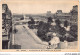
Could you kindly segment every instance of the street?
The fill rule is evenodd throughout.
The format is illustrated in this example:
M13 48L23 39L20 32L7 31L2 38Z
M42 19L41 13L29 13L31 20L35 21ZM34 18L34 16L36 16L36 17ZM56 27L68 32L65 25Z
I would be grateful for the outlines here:
M32 38L30 33L24 29L23 25L17 25L16 28L18 31L18 32L14 34L14 44L21 45L21 49L43 49L48 48L44 46L46 45L43 45L39 44Z

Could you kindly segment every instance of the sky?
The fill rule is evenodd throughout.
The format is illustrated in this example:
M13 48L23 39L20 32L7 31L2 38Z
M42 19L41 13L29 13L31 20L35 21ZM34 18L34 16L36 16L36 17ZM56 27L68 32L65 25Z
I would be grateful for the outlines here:
M54 0L16 0L10 1L12 0L7 0L2 2L8 4L8 6L12 13L25 14L32 14L45 13L48 11L52 11L50 12L54 13L58 10L61 10L66 13L66 12L70 12L68 11L72 10L72 8L73 6L78 4L78 1L76 0L56 0L58 1Z

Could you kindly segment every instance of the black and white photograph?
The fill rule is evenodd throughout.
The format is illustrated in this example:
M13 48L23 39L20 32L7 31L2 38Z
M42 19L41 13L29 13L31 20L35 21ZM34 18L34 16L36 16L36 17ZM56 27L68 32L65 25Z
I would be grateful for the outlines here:
M65 0L58 1L54 0L22 0L18 1L14 0L15 1L6 0L6 1L2 3L2 49L78 49L78 1L68 0L63 1Z

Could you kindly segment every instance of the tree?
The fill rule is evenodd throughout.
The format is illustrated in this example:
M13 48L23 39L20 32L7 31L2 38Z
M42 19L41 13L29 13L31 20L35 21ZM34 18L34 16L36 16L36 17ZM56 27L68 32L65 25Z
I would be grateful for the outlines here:
M49 23L45 23L41 21L39 24L37 34L43 41L49 41L51 39L45 35L49 32L50 24Z
M61 22L58 18L57 20L55 20L56 25L60 26Z
M35 24L35 22L33 18L31 17L28 18L31 19L30 24Z
M48 23L52 23L53 22L52 17L49 17L48 19Z
M64 21L64 25L66 28L69 24L67 20Z
M29 28L33 29L34 27L35 22L33 18L31 17L28 18L32 20L30 21L28 21Z
M16 29L14 29L14 33L15 33L19 30Z
M21 17L20 20L24 20L24 17Z
M61 27L59 29L59 34L63 36L67 33L66 32L65 28Z
M56 26L56 31L60 36L59 35L60 41L64 41L66 32L65 28L58 26Z
M70 31L77 32L78 27L76 26L78 25L73 25L70 27Z
M77 25L72 25L70 28L70 34L75 38L77 38L78 34L77 36L78 29Z

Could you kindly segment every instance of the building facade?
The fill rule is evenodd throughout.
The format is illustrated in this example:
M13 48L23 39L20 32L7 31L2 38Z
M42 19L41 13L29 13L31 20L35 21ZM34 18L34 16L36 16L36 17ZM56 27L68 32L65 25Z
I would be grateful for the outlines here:
M73 8L70 12L72 17L71 21L75 23L76 25L78 22L78 6L76 5L74 6L73 7Z
M54 15L54 19L58 19L63 22L66 20L70 22L71 17L72 18L70 13L63 13L62 10L57 10L57 11Z
M62 10L57 10L57 11L54 15L54 19L58 19L62 21L63 23L66 19L70 24L76 24L77 26L78 20L78 6L76 5L74 6L73 7L71 11L67 13L63 13Z
M10 48L11 44L12 39L11 41L12 37L12 32L11 34L12 30L12 15L10 10L9 9L7 4L2 4L2 49L6 49Z

